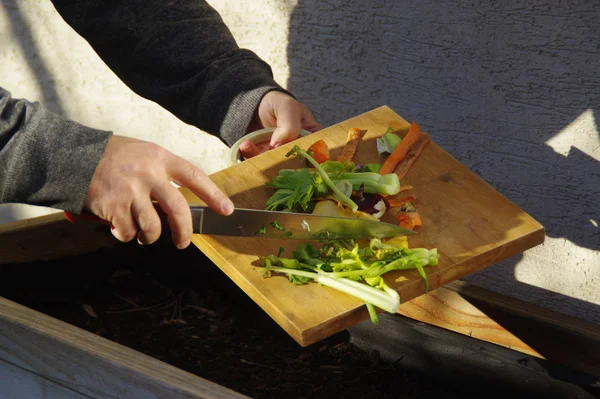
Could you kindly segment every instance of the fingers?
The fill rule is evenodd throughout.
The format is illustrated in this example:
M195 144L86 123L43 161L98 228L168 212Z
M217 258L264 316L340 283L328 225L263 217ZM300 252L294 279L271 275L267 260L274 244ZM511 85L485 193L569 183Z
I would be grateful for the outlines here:
M113 217L111 221L112 226L111 231L113 235L117 239L122 242L129 242L135 238L138 232L138 228L135 222L129 209L124 209L120 212L116 212L117 216Z
M239 150L242 156L246 159L253 157L260 154L262 152L259 148L255 143L250 140L246 140L240 145Z
M153 198L157 201L160 207L167 216L171 232L173 242L179 249L183 249L189 246L191 238L193 233L192 228L192 218L190 208L185 198L181 192L168 183L155 188L151 194Z
M314 116L310 110L304 106L304 110L302 114L302 118L301 125L302 129L306 130L312 133L313 133L317 131L322 130L322 125L317 122Z
M200 198L205 201L208 206L214 211L226 216L232 213L234 209L233 203L202 170L196 167L192 164L178 157L174 156L171 160L168 169L174 182L189 189Z
M289 103L284 103L275 109L276 124L276 128L271 138L270 144L271 148L275 148L281 145L294 140L300 136L301 124L303 109L299 103L290 98Z
M300 135L301 128L313 132L320 130L322 127L315 119L311 111L303 104L287 94L276 91L271 91L266 94L259 104L258 111L258 118L264 127L276 126L276 129L270 140L270 148L274 148L297 139ZM247 148L249 151L254 149Z
M155 208L149 198L141 199L132 205L132 213L133 217L136 222L139 229L138 238L138 242L141 244L151 244L155 242L160 238L162 227L161 220Z

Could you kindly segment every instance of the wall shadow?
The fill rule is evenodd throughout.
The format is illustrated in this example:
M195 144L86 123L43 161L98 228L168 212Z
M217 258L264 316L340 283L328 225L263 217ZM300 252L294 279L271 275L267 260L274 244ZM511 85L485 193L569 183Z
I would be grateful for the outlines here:
M323 125L327 126L382 105L388 105L405 119L418 121L443 148L544 225L548 237L561 238L593 251L600 251L600 228L591 221L599 222L600 162L576 147L572 147L567 157L559 154L547 142L587 111L592 110L596 128L591 134L597 135L600 122L600 53L599 34L600 8L591 2L582 0L566 3L530 2L526 7L514 0L498 3L460 2L361 0L335 1L299 0L290 20L288 54L290 73L288 89L309 106ZM600 306L539 288L532 292L532 287L515 281L515 268L521 259L521 254L471 276L471 280L479 285L510 279L518 289L512 294L530 301L540 293L545 303L560 304L559 310L600 323ZM600 278L599 268L592 268L591 280Z

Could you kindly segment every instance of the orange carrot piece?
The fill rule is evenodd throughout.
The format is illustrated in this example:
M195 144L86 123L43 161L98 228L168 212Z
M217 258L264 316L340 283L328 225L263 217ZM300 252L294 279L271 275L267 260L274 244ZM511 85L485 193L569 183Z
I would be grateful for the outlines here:
M308 149L307 152L310 155L320 164L328 160L330 160L330 156L329 149L325 141L321 139L312 144Z
M396 220L397 219L400 226L407 229L412 230L413 230L414 227L412 219L408 216L406 212L403 212L397 215L396 216Z
M386 197L386 200L390 206L391 207L400 207L404 206L407 202L414 202L417 198L413 196L400 197L396 196L391 196L393 197Z
M395 216L398 221L400 226L408 229L412 230L416 227L422 226L422 222L420 216L417 212L401 212Z
M360 129L356 128L351 128L348 133L347 140L341 155L337 157L337 161L343 162L344 161L351 162L356 152L359 143L362 137Z
M393 172L398 164L398 163L402 161L410 149L419 139L421 135L421 130L417 123L413 121L406 135L384 162L379 172L382 175L388 174Z
M410 218L414 227L422 226L422 221L419 214L416 212L406 212L406 213Z
M427 143L429 142L429 133L423 133L417 142L411 148L408 153L400 163L396 166L395 170L397 175L398 175L399 179L403 179L406 174L414 162L418 157Z
M399 192L402 192L407 191L413 189L414 187L410 185L404 185L400 188Z

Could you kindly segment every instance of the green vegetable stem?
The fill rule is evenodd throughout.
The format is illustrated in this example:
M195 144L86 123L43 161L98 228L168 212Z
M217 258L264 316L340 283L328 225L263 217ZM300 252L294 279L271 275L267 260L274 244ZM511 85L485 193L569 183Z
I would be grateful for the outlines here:
M326 196L332 190L337 200L351 207L356 204L350 199L351 191L357 191L362 186L365 193L370 194L395 195L400 192L400 182L398 177L394 172L383 176L376 172L361 171L357 172L354 164L350 162L326 161L313 171L306 168L297 170L289 169L282 169L267 185L278 189L267 201L266 206L267 210L285 210L301 212L311 212L314 205L312 198Z
M361 248L356 244L349 246L346 241L329 240L319 249L308 243L302 243L293 252L293 259L270 255L263 259L265 277L274 272L286 274L291 282L298 285L305 284L311 281L346 293L362 300L366 303L372 321L376 324L378 319L375 307L391 313L396 313L400 304L400 298L397 292L385 284L383 275L391 271L400 270L417 269L423 279L426 291L428 290L427 277L424 267L437 264L439 257L436 249L417 248L413 249L401 248L385 244L379 238L372 238L368 247Z
M319 174L325 184L332 190L335 195L339 200L347 205L351 208L352 212L356 212L358 209L358 205L337 187L331 180L329 176L323 169L320 164L305 151L296 145L292 149L286 156L288 157L295 154L299 157L308 161L316 170Z

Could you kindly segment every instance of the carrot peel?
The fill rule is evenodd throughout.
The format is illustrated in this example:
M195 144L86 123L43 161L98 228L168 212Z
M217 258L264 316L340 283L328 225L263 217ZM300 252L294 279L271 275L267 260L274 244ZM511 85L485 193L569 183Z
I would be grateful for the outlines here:
M356 128L351 128L348 132L347 140L342 151L341 155L337 157L337 161L343 162L344 161L351 162L357 150L360 141L362 137L362 133L360 129Z
M413 121L406 135L389 156L385 160L379 173L383 175L393 172L397 165L406 155L410 149L419 139L421 135L421 131L419 125Z

